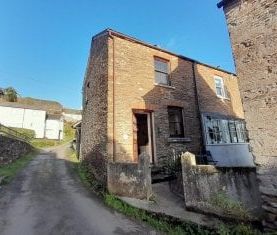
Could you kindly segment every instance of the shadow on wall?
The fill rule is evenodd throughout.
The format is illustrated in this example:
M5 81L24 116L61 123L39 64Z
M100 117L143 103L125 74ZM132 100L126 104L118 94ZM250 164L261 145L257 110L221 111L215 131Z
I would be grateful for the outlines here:
M107 188L110 193L120 196L142 199L149 199L152 193L151 176L150 160L150 156L144 153L139 155L138 162L123 162L107 161L105 156L99 151L106 142L94 146L93 150L89 152L83 160L83 161L87 166L90 172L97 181L101 183L104 188ZM123 147L119 143L115 143L117 147L126 152Z
M223 100L217 97L215 91L212 87L214 84L214 75L212 69L208 68L210 72L205 79L201 74L196 65L189 61L178 58L178 64L174 70L169 74L171 86L155 85L153 89L148 92L142 97L145 103L146 109L154 110L154 121L155 125L154 129L157 151L158 159L165 155L172 155L172 151L173 149L178 152L190 151L197 155L201 153L203 149L203 141L201 127L201 120L198 108L198 102L199 106L200 112L210 112L232 117L238 117L236 110L234 110L232 99L228 100ZM168 106L175 106L183 108L184 129L184 134L185 140L181 141L169 141L169 129L168 112L167 110ZM198 97L197 99L195 82L197 82Z
M212 165L196 165L194 155L188 152L187 152L181 156L182 167L183 189L186 208L198 211L202 211L220 216L234 218L240 220L257 220L261 215L261 203L259 191L257 185L256 172L256 168L244 167L229 168L210 166Z

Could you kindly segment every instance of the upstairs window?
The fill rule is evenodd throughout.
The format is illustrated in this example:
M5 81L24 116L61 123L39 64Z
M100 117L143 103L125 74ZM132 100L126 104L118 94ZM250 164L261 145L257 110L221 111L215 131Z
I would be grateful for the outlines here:
M223 79L221 77L217 77L217 75L214 79L215 83L216 93L218 97L223 98L229 99L230 97L229 93L227 89L224 85Z
M183 117L183 113L182 108L178 107L168 107L168 111L169 127L169 136L172 137L176 137L180 138L184 137L184 132Z
M155 82L158 84L166 85L170 85L169 78L169 62L166 60L159 58L155 57L154 59L155 75Z

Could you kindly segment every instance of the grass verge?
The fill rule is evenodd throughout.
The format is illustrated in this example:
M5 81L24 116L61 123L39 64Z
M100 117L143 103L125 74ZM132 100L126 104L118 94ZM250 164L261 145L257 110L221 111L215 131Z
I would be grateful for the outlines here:
M134 207L124 202L115 196L110 194L94 180L92 176L89 172L87 166L79 162L77 158L75 153L71 151L68 155L70 160L73 164L76 172L83 184L102 198L106 205L127 216L147 223L155 229L163 233L173 235L189 234L190 235L259 235L264 234L259 231L253 228L249 225L243 223L234 225L235 224L226 224L222 223L217 229L212 229L208 228L195 224L181 221L171 217L150 212Z
M20 170L24 168L35 156L38 153L35 151L33 151L28 154L19 158L11 163L4 165L0 166L0 177L2 180L1 179L0 185L2 185L7 184L12 181L12 180Z
M31 140L31 144L36 148L44 148L58 146L65 143L69 142L74 139L75 131L72 127L73 123L71 122L64 122L64 136L63 140L42 139L33 139Z

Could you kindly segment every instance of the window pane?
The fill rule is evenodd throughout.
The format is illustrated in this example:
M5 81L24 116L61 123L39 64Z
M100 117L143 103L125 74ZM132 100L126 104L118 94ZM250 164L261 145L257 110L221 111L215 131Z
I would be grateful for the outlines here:
M238 141L236 128L235 123L234 121L229 121L229 128L231 140L232 143L237 143Z
M166 74L155 71L155 82L159 84L162 84L169 85L168 78L168 74Z
M231 143L230 134L228 126L228 120L221 120L222 130L222 135L223 143Z
M169 130L170 137L184 137L183 119L182 114L182 108L176 107L168 107L169 128Z
M244 123L241 121L236 121L236 126L237 132L238 142L242 143L246 142L246 132Z
M206 134L207 144L219 144L230 143L230 136L228 124L228 121L223 119L216 119L209 117L207 117L203 120L205 120L205 128Z
M223 93L221 88L220 87L216 87L216 94L219 96L223 96Z
M155 70L158 71L165 73L168 73L168 62L160 61L162 60L155 59Z
M219 78L215 78L216 93L218 96L222 96L223 98L224 94L224 89L223 80Z

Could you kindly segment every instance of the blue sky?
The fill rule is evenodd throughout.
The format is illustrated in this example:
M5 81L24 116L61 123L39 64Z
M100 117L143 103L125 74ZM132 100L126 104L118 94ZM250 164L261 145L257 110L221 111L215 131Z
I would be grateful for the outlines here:
M80 0L76 1L70 0L0 0L0 87L14 86L21 95L44 99L57 100L67 107L81 108L81 88L84 75L92 36L106 28L111 28L153 44L157 44L166 49L201 61L234 72L234 66L226 23L222 9L217 9L216 4L219 0L177 0L173 1L157 0L148 1L144 0L137 1L123 0Z

